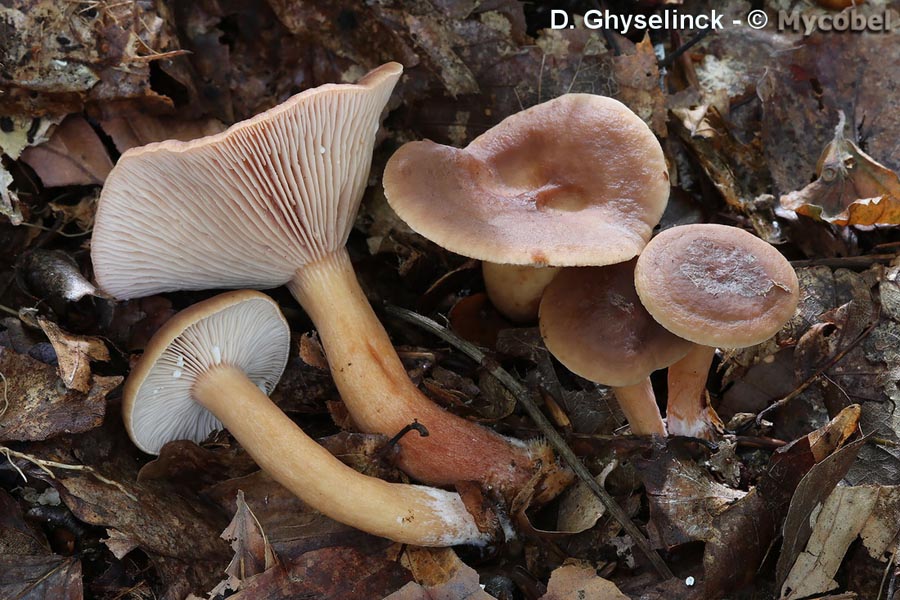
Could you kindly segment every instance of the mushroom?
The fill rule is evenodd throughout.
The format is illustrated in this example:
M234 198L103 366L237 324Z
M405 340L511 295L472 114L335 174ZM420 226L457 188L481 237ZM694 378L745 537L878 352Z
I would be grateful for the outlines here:
M364 431L393 436L417 420L430 435L405 434L399 442L401 468L420 481L441 485L473 480L515 490L531 478L539 464L551 471L555 461L546 444L517 442L445 411L431 402L412 383L358 283L345 245L365 187L380 116L403 67L392 62L372 71L355 85L325 85L300 93L280 105L222 133L189 142L168 141L126 151L108 177L99 202L92 242L92 257L97 280L103 289L121 300L172 290L246 287L269 288L286 284L311 318L319 332L338 389L356 425Z
M670 228L657 235L640 254L635 270L635 286L640 299L653 318L671 332L696 344L687 355L669 368L669 392L667 420L668 433L709 439L713 437L718 419L706 399L706 381L716 347L739 348L758 344L772 337L794 314L799 298L799 281L789 262L774 248L751 234L738 228L713 224L696 224Z
M533 272L538 281L521 286L506 283L523 277L520 265L537 267L606 265L626 261L637 255L648 241L666 206L670 184L663 152L652 132L639 117L615 99L589 94L566 94L508 117L461 149L424 141L406 143L389 159L383 180L386 196L391 206L415 231L453 252L485 261L484 275L487 291L497 308L516 321L535 319L541 292L555 272L545 269Z
M666 429L657 406L649 376L653 371L664 368L684 357L692 345L659 325L644 308L635 290L634 275L635 259L624 263L599 267L566 268L546 287L540 307L540 329L546 345L552 354L573 372L591 381L611 386L633 432L638 435L666 435Z
M276 303L260 292L245 290L225 293L196 304L172 317L153 337L125 384L123 414L128 434L139 448L155 455L167 441L187 439L199 442L224 425L264 471L316 510L340 522L398 542L424 546L447 546L466 543L485 544L490 538L477 527L458 494L424 486L390 483L361 474L344 464L308 436L268 398L286 366L290 345L290 330Z

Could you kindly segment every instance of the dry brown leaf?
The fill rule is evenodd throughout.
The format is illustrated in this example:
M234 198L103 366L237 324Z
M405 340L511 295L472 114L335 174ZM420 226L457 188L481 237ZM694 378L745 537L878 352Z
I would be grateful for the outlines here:
M217 119L193 119L189 120L173 117L151 115L143 112L131 112L124 116L117 116L106 119L100 121L100 126L112 139L117 150L122 154L130 148L171 139L186 141L218 133L225 130L225 125Z
M666 99L660 86L660 77L657 58L648 34L643 40L634 47L634 52L614 57L612 63L613 73L619 89L616 97L646 122L659 137L667 137L666 118Z
M328 371L329 367L328 362L321 344L315 332L309 332L304 334L300 337L299 348L299 355L303 362L310 366L323 371Z
M790 501L802 477L816 464L840 447L847 436L855 432L859 422L860 410L858 405L851 405L820 429L779 449L773 454L768 466L757 486L713 520L710 535L704 550L704 592L706 598L717 598L745 584L755 576L772 542L781 531L782 522L788 510Z
M581 599L628 600L629 597L622 593L614 583L597 575L596 569L586 563L579 562L575 564L566 564L554 570L549 580L546 594L539 600L566 600Z
M102 184L113 165L111 160L101 140L84 118L79 115L69 115L56 129L48 142L27 148L22 155L22 160L34 169L46 187L57 187L73 185L87 185Z
M210 596L223 595L230 591L238 591L243 581L253 576L266 571L278 565L278 560L259 522L245 501L243 492L239 490L236 499L237 510L230 524L223 532L221 537L230 542L235 554L225 571L227 577L210 592Z
M715 481L708 471L670 444L663 453L648 460L639 460L637 474L645 482L651 517L647 527L650 538L655 547L667 548L692 541L707 540L715 535L714 519L747 494L743 491L730 488Z
M856 487L837 487L823 504L819 504L816 512L809 516L815 523L805 550L799 555L781 589L781 599L793 600L833 590L839 586L833 579L851 543L858 537L862 537L863 543L871 557L886 563L896 544L896 536L900 526L900 487L860 486Z
M91 361L110 361L109 352L105 344L101 339L96 337L73 335L63 330L55 323L45 318L40 317L36 320L52 344L58 359L58 369L60 377L67 388L87 393L91 388L92 375L90 365Z
M875 160L864 152L855 144L844 137L845 120L842 112L833 140L827 145L820 158L816 170L818 179L801 190L786 194L780 200L783 207L807 216L839 225L900 225L900 176Z
M23 221L18 195L16 191L8 188L14 183L12 176L0 163L0 215L6 217L12 225L20 225Z
M6 555L0 557L0 598L28 600L82 600L83 596L81 563L76 557L48 556L28 556Z
M861 446L866 443L863 438L839 450L811 468L801 481L792 498L783 529L783 540L776 569L776 585L779 589L787 577L789 571L808 541L815 521L814 516L856 459Z
M459 559L452 549L447 548L443 549L407 547L401 557L401 564L411 571L414 580L384 599L389 600L489 600L493 598L480 587L478 573Z
M75 433L87 431L102 423L106 407L105 395L122 382L122 377L94 377L87 395L75 390L67 390L60 380L55 368L25 355L0 347L0 373L4 374L8 387L9 408L0 419L0 441L44 440L62 433Z
M606 512L606 507L591 489L584 482L579 480L563 494L560 501L557 519L557 530L572 533L579 533L587 530L594 526L597 522ZM618 461L612 459L598 476L594 479L601 487L605 486L606 479L611 471L618 466Z

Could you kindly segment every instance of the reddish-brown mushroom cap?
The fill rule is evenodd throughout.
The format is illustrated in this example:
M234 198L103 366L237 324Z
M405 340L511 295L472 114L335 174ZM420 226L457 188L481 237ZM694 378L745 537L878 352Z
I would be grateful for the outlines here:
M635 286L642 302L654 319L677 335L701 345L724 347L744 347L760 343L774 335L793 315L799 299L799 284L795 273L789 262L773 247L747 232L733 227L711 224L698 224L671 228L657 235L647 246L638 259L635 271Z
M572 371L592 381L611 386L634 434L666 436L666 428L659 411L649 377L651 373L680 359L693 344L675 336L656 323L642 306L635 291L633 282L634 260L609 266L564 269L546 289L540 307L540 329L548 349Z
M568 94L510 116L460 150L428 141L411 142L399 149L389 161L384 176L385 193L392 207L414 230L451 251L482 260L505 264L575 266L611 264L631 259L642 250L666 206L669 190L668 172L660 145L643 121L617 100L589 94Z
M664 368L682 358L693 345L668 331L657 323L642 305L634 287L634 260L628 262L600 267L566 268L546 288L540 307L540 330L548 349L571 371L591 381L621 388L639 383L654 371Z
M379 117L403 68L398 63L388 63L369 73L356 84L327 84L302 92L274 108L215 135L188 142L172 141L151 144L125 152L105 182L98 208L92 242L92 257L97 280L103 290L122 300L171 290L250 287L269 288L287 283L299 267L343 247L353 223L367 180Z

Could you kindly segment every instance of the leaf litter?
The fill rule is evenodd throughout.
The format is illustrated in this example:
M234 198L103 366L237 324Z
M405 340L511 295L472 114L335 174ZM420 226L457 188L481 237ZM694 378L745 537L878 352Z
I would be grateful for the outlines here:
M896 566L900 463L900 265L895 227L900 224L900 113L891 65L898 65L896 34L798 33L740 27L690 38L691 32L625 36L583 28L549 30L546 8L504 0L415 2L207 2L178 4L15 0L0 8L4 71L0 80L0 306L8 316L0 330L0 596L37 598L128 597L330 598L807 597L882 597L899 586ZM448 321L457 337L490 349L486 357L472 363L457 348L397 319L385 321L415 380L442 406L520 438L541 432L522 408L520 394L536 400L597 485L621 507L617 516L581 481L546 508L516 500L520 537L483 552L405 548L350 529L310 510L265 474L226 433L197 444L174 442L153 461L134 450L121 428L119 384L152 334L177 311L206 296L192 291L114 303L93 286L87 253L99 186L122 151L151 142L209 135L320 82L350 81L388 59L406 65L375 154L371 182L350 246L373 297ZM713 446L675 439L663 447L621 434L622 415L608 389L574 377L548 355L535 328L514 326L490 311L476 264L425 243L390 211L376 182L393 148L421 137L462 146L508 115L566 92L601 93L621 100L644 119L666 148L673 188L665 224L717 221L748 228L796 261L803 294L797 314L774 339L747 350L720 352L708 388L714 404L733 429ZM330 450L358 470L389 480L403 480L386 439L352 433L309 320L276 291L297 341L274 401ZM640 546L649 539L675 576L660 582ZM771 1L766 9L831 15L820 3ZM728 16L746 14L749 3L729 0L719 8ZM512 393L495 378L501 371L520 384ZM872 1L851 9L871 15L885 4ZM60 504L45 507L36 499L56 490ZM480 490L460 489L467 498L481 498ZM624 532L620 518L637 526Z

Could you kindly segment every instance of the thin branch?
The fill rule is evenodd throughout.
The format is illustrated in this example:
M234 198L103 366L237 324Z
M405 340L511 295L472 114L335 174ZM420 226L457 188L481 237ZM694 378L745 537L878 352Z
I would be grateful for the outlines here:
M131 500L137 502L138 498L129 492L119 483L100 475L96 470L89 466L85 465L73 465L42 459L23 453L15 451L5 446L0 446L0 454L5 455L8 461L24 480L27 482L27 478L23 471L13 462L12 458L18 458L31 463L39 468L44 472L52 479L57 479L51 468L83 472L90 474L101 482L117 488Z
M645 554L661 577L665 579L673 577L672 572L656 551L652 548L649 541L605 489L599 485L590 472L576 456L550 422L533 401L527 389L506 370L489 360L477 346L460 338L436 322L413 311L387 304L384 309L388 314L427 330L450 344L480 364L509 390L535 423L540 431L563 460L600 500L610 514L634 541L635 545Z

